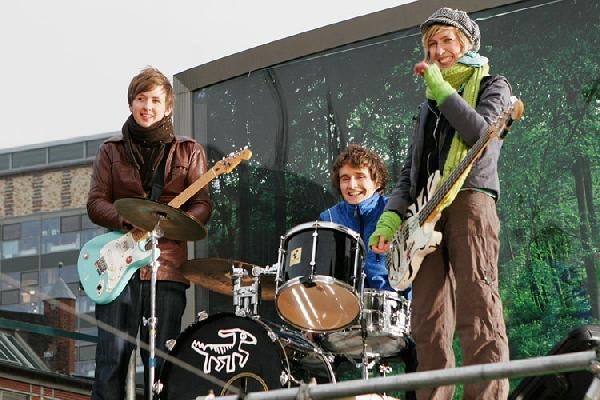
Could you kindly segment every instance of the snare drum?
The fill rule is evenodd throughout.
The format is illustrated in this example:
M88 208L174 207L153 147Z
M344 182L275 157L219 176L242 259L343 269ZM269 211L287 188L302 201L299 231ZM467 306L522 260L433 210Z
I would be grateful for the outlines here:
M193 324L181 333L170 352L160 373L160 377L155 387L159 399L194 399L198 396L207 396L211 390L217 396L231 395L240 390L247 392L263 392L275 389L297 386L303 382L308 384L313 377L324 383L334 383L335 379L329 362L315 345L297 337L301 334L290 331L280 334L275 325L268 325L257 318L240 317L230 313L223 313L214 315Z
M317 221L296 226L286 233L281 239L279 254L275 305L279 314L286 322L297 328L313 332L327 332L341 329L351 325L360 315L360 297L365 249L359 234L341 225L328 222Z
M366 352L374 353L382 357L394 356L406 347L408 335L410 334L410 302L403 297L394 292L374 289L365 289L363 295L362 323L366 335L363 342L363 329L360 324L356 324L348 329L323 335L320 339L321 345L326 349L335 353L342 354L358 359L362 358L364 348L362 343L367 343Z

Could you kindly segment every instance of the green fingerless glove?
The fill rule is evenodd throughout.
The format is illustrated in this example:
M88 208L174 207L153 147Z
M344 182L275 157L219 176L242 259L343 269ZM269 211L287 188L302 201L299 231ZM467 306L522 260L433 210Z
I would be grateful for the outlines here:
M427 97L436 100L438 106L442 104L450 95L456 91L443 77L439 68L437 64L433 63L425 70L424 77L427 87Z
M369 239L368 245L370 249L370 247L379 243L379 237L383 236L386 241L391 241L393 235L400 226L402 222L400 216L396 212L392 211L384 211L377 222L375 230Z

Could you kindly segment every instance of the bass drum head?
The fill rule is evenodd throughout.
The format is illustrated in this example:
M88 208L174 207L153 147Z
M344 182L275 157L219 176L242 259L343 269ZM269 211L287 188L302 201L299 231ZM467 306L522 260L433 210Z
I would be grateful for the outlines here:
M183 399L194 399L198 396L206 396L212 391L216 396L235 395L238 389L244 392L261 392L289 386L289 367L287 357L275 335L267 326L256 320L226 313L217 314L190 326L180 334L161 372L157 391L160 399L178 400Z

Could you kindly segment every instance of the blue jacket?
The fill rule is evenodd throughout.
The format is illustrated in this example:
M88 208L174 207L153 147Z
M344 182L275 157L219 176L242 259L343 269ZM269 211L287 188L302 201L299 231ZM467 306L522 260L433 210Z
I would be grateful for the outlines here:
M340 224L360 234L364 244L367 246L368 240L375 229L376 224L387 203L388 198L377 193L375 193L372 197L356 205L352 205L343 200L320 214L319 219L323 221L327 221ZM367 249L365 264L366 280L365 287L374 289L378 289L394 291L388 280L388 272L385 263L385 255L379 255Z

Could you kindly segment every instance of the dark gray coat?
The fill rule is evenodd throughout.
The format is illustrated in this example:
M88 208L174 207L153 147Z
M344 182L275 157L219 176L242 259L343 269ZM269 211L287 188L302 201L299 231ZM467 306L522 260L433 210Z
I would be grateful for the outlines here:
M486 134L489 127L510 105L512 89L507 79L501 75L483 77L475 110L456 92L447 98L439 108L443 120L447 121L441 133L439 142L441 146L438 150L440 158L440 165L444 165L453 135L457 132L468 146L474 145L478 139ZM395 211L404 216L408 207L414 202L423 188L418 186L418 180L422 163L424 140L425 135L433 133L424 131L427 118L435 120L436 116L429 107L427 101L420 105L415 128L406 159L395 187L390 196L386 209ZM484 151L480 158L473 166L463 186L468 187L486 189L500 195L500 188L497 170L497 164L502 144L502 140L493 140Z

